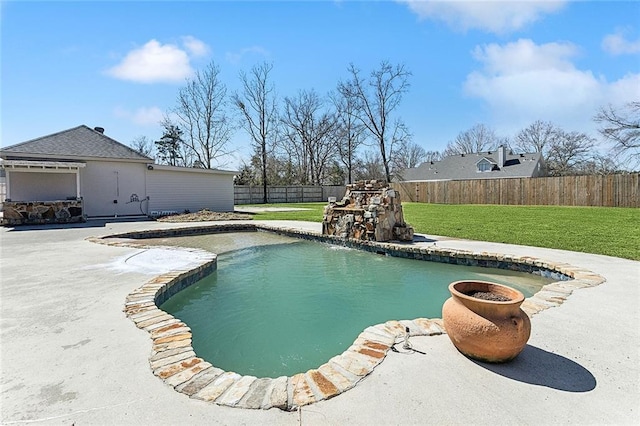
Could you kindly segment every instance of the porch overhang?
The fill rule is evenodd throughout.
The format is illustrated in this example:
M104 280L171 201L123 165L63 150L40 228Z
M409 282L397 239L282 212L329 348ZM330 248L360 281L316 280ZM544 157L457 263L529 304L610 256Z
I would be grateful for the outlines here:
M57 171L62 172L77 171L81 168L87 167L85 163L73 162L47 161L21 160L2 160L0 163L0 167L10 171L39 172L55 172Z
M10 174L15 172L24 173L71 173L75 175L76 185L76 198L81 198L80 183L80 169L86 167L86 163L75 162L53 161L25 160L7 160L5 159L0 161L0 168L6 169L6 198L11 200L11 183Z

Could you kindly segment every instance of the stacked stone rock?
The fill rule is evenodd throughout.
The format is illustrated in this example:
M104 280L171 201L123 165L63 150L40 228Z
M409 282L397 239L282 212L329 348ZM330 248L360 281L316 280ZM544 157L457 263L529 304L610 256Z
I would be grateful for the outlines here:
M83 213L83 200L67 200L65 201L45 201L25 202L5 201L3 204L3 216L2 225L8 225L36 224L57 223L65 223L84 222L86 218Z
M380 241L398 240L403 241L412 241L414 232L413 228L405 223L399 194L393 189L388 186L386 182L374 180L356 182L347 186L345 195L342 200L338 201L330 199L324 210L323 221L323 234L355 239L359 240Z

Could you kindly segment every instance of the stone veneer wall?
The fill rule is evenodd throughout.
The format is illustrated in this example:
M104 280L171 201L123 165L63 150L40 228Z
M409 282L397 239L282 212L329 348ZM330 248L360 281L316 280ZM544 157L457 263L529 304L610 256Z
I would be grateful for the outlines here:
M289 410L334 397L354 387L372 371L402 339L408 327L412 336L428 336L444 334L443 320L420 318L411 320L391 321L366 328L348 349L317 368L288 377L260 378L223 371L197 356L193 349L191 329L184 323L157 307L171 295L194 283L215 269L217 257L212 253L196 249L184 249L191 252L200 265L194 269L173 271L154 278L127 296L123 311L137 326L148 332L153 342L149 363L154 374L177 391L190 397L225 406L255 409L279 408ZM416 259L467 265L489 266L530 272L557 278L558 282L548 284L522 304L522 308L530 317L543 310L561 305L574 290L598 285L605 281L603 277L587 270L564 263L542 260L533 257L439 248L434 246L423 247L355 240L323 235L312 232L254 224L226 224L134 232L88 239L97 243L138 248L146 246L134 243L131 238L150 238L211 233L262 230L307 239L339 244L385 254Z
M84 213L82 200L62 200L58 201L3 201L3 216L2 225L9 225L38 224L57 223L67 223L84 222L86 219Z
M345 238L353 238L357 240L380 241L398 240L403 241L412 241L414 232L413 228L405 223L399 194L384 182L373 180L368 181L360 181L347 185L343 199L338 201L330 200L324 211L322 226L322 234L333 235Z

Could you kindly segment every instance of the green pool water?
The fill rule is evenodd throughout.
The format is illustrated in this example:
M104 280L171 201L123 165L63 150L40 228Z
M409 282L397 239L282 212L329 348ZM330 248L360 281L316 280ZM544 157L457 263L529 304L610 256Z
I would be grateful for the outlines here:
M513 286L529 296L551 280L529 274L497 269L461 266L397 258L292 238L250 233L245 234L199 237L197 244L188 244L189 238L181 238L176 244L202 247L209 245L218 252L230 249L219 256L217 271L169 299L160 307L183 321L192 329L194 349L197 355L223 370L261 377L275 377L294 374L316 368L347 349L366 327L394 319L441 318L441 306L449 296L448 285L454 281L464 279L488 280Z

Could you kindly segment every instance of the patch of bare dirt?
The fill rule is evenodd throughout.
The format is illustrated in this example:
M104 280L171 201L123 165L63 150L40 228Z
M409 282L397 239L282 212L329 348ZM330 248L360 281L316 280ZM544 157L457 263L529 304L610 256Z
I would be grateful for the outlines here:
M492 301L498 301L502 302L506 301L510 301L511 299L505 296L490 292L476 291L472 291L464 293L475 298Z
M205 209L197 212L166 216L156 219L161 222L188 222L211 221L249 220L252 220L252 214L232 212L213 212Z

